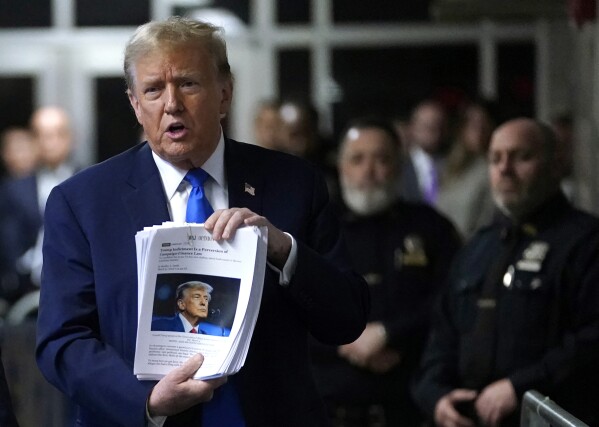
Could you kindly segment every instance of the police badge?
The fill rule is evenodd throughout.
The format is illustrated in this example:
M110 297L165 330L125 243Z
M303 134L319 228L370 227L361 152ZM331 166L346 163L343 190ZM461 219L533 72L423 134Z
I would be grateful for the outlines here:
M548 252L549 248L549 244L545 242L541 241L532 241L529 245L524 251L522 255L522 259L517 262L516 268L522 271L534 272L538 272L541 270L542 264Z
M425 251L423 241L421 237L417 235L412 234L405 237L403 243L403 248L396 248L395 253L395 266L398 271L403 267L423 267L428 265L428 258Z

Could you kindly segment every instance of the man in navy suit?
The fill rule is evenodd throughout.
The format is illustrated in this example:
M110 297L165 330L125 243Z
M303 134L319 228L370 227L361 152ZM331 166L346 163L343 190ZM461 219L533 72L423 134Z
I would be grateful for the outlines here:
M168 331L194 333L219 336L229 336L231 330L202 320L208 318L209 310L209 304L211 300L212 287L206 283L198 281L191 281L180 284L177 288L175 295L177 306L179 312L175 316L169 317L156 317L152 319L151 331Z
M73 145L69 116L63 109L55 106L45 106L36 110L31 116L31 128L40 152L39 167L31 175L7 180L0 189L0 296L12 302L36 288L40 285L41 253L42 217L47 197L53 187L72 175L75 169L70 162L71 149Z
M230 108L233 86L224 42L213 25L172 17L164 22L152 22L139 27L125 50L125 71L129 100L149 140L103 163L86 169L55 188L48 199L45 218L44 265L38 321L37 354L38 365L48 380L78 403L77 425L142 427L152 425L178 426L201 425L202 414L226 379L191 380L204 358L198 354L157 382L138 380L133 374L138 305L135 236L137 230L169 220L184 221L190 186L183 178L190 169L201 167L209 176L203 188L214 212L204 223L216 241L233 237L237 228L244 226L265 226L268 230L266 275L259 316L244 367L228 380L236 388L245 426L328 426L323 406L312 379L307 341L309 334L326 343L337 345L354 341L364 329L369 309L369 294L365 282L348 268L337 221L328 200L325 181L315 168L299 158L224 138L220 122Z

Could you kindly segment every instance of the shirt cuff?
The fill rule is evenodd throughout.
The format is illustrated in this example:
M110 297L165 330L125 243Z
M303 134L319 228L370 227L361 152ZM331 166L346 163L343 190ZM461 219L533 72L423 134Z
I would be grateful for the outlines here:
M157 416L152 419L149 419L147 426L148 427L163 427L164 423L166 422L167 416Z
M163 427L164 423L166 422L167 416L159 416L151 417L149 412L149 408L146 402L146 417L148 421L147 423L147 427Z
M268 266L273 270L279 274L279 285L284 286L284 287L288 286L295 272L297 261L297 244L293 236L286 232L284 233L291 238L291 247L289 255L285 264L282 270L280 270L271 263L267 261Z

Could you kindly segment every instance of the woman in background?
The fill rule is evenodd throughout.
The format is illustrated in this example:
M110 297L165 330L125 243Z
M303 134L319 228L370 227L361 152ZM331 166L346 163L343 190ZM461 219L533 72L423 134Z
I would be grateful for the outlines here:
M492 218L494 207L489 187L486 154L491 134L495 124L489 108L483 101L473 101L464 108L460 116L455 140L447 161L444 175L442 177L439 198L437 204L438 209L452 220L464 239L468 239L479 227L488 223Z

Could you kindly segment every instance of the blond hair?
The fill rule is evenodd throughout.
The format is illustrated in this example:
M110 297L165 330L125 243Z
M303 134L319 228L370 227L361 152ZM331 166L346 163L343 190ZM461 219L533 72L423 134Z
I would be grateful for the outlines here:
M138 59L152 51L192 44L206 48L214 60L217 71L220 77L226 79L232 79L230 66L228 62L226 44L223 37L224 30L220 27L208 23L177 16L173 16L163 21L151 21L138 27L126 46L124 54L124 72L127 86L131 91L134 87L134 65Z

